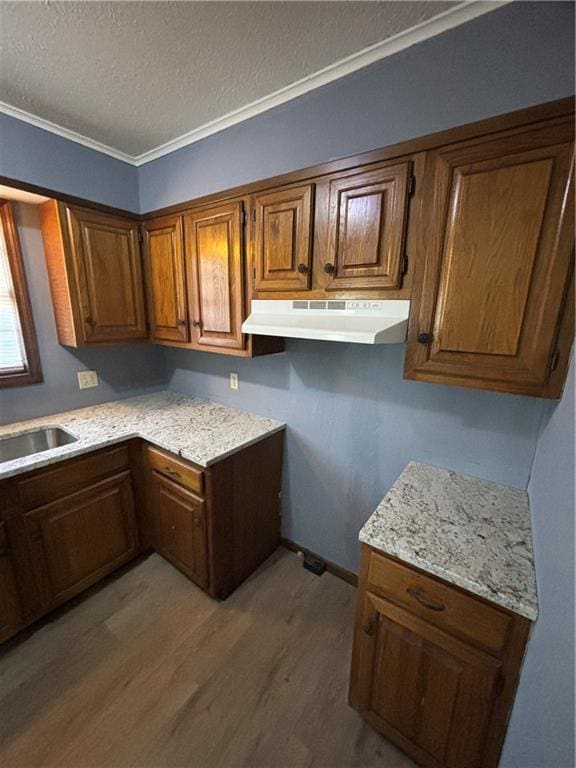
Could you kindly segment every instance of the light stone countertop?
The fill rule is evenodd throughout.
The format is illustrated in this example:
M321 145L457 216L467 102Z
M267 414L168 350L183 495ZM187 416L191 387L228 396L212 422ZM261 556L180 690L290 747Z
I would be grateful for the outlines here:
M204 400L170 392L160 392L37 418L0 427L0 439L15 434L34 430L39 427L60 427L78 438L77 442L44 451L22 458L0 463L0 480L132 438L138 437L202 466L206 467L284 428L284 424L271 419Z
M522 490L412 461L406 468L359 533L360 541L532 620L537 619L538 609L528 495Z

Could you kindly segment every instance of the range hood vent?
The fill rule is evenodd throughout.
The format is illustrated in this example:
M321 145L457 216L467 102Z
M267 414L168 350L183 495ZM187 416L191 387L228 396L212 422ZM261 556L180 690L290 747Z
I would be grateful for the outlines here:
M252 300L251 305L251 313L242 326L242 331L249 334L281 337L371 344L400 343L405 341L406 337L410 304L409 300L353 300Z

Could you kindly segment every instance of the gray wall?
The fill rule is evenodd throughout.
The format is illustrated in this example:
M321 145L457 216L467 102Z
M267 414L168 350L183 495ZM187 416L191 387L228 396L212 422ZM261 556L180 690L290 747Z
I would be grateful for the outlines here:
M75 350L58 345L50 295L37 207L29 205L19 204L15 206L19 233L37 333L44 379L43 383L24 387L0 389L0 425L40 415L81 407L162 388L166 379L163 348L147 345L115 345L94 349ZM100 383L97 388L78 390L76 372L85 369L98 371Z
M503 764L515 768L572 768L576 764L574 683L575 675L575 645L574 641L575 603L574 585L575 497L574 477L575 463L574 394L575 376L573 359L562 402L555 408L550 406L545 412L528 489L530 499L537 571L540 615L532 634L510 725Z
M422 43L288 103L139 168L140 204L143 212L330 159L384 146L483 118L567 96L574 92L574 5L569 2L516 2Z
M135 212L139 212L138 176L136 167L6 115L0 112L0 175L37 185L48 189Z

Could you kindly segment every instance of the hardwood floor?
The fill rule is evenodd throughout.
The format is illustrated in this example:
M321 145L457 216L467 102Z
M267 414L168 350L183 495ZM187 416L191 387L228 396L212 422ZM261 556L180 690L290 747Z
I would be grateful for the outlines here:
M0 764L5 768L153 768L184 766L191 768L408 768L414 764L363 722L346 702L356 589L328 573L319 578L305 571L295 554L281 548L224 603L215 602L156 554L146 558L54 615L52 619L8 644L0 653Z

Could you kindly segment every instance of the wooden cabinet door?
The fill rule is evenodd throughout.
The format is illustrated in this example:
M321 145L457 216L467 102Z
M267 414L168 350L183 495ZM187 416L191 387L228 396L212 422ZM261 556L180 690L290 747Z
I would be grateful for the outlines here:
M11 559L5 523L0 521L0 642L6 639L16 631L22 622L21 606L17 590L15 576Z
M407 162L361 173L334 178L329 183L329 229L328 246L323 269L327 276L325 290L342 290L396 288L401 285L404 257L404 242L411 173L411 162Z
M180 570L202 587L207 587L208 576L205 503L190 491L154 472L153 477L157 495L156 508L157 550Z
M277 190L253 196L254 224L253 245L255 280L255 289L261 291L308 290L310 283L312 238L311 233L314 184L303 186Z
M151 331L151 336L154 341L173 341L187 342L189 338L189 330L181 217L176 216L154 220L145 225L145 252L149 299L149 308Z
M499 680L500 662L464 644L396 606L368 592L364 596L363 610L356 631L353 673L355 678L357 703L359 710L382 731L413 754L424 765L452 768L481 768L483 751Z
M79 208L67 208L72 256L76 277L85 343L142 339L147 337L143 284L138 237L138 224L132 221Z
M135 518L130 471L126 471L89 486L81 491L26 513L25 518L28 536L36 561L41 569L49 603L54 604L61 602L81 591L138 554L138 542Z
M428 183L423 209L429 212L421 237L426 257L416 270L405 377L525 394L544 395L553 360L555 343L571 266L574 238L572 163L573 151L571 123L562 124L451 146L430 154L427 164Z
M186 260L189 290L192 304L190 314L192 318L192 345L200 349L214 346L241 350L244 346L244 337L241 330L244 314L243 247L242 227L243 207L241 202L233 202L210 208L194 211L184 217Z

